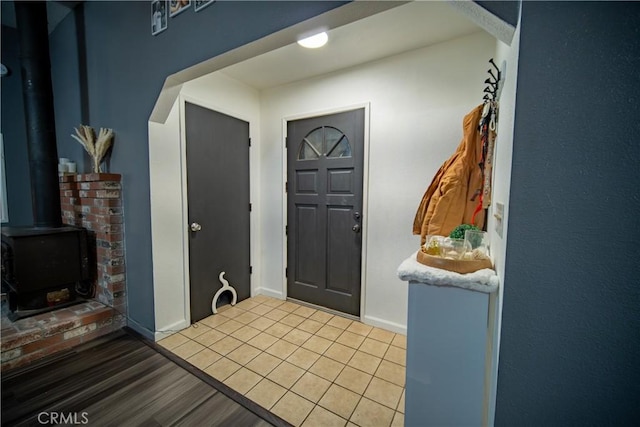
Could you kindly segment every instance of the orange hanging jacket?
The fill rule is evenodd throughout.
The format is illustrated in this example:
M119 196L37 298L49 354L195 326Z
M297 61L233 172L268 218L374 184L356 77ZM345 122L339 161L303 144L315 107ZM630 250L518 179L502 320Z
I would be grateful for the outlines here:
M463 138L455 153L438 170L422 199L414 220L413 234L421 234L421 244L425 243L426 235L437 235L448 236L455 227L461 224L470 224L483 187L482 172L479 165L482 154L482 143L478 125L482 114L483 103L465 116L463 120ZM485 221L484 211L480 211L475 218L475 225L482 229Z

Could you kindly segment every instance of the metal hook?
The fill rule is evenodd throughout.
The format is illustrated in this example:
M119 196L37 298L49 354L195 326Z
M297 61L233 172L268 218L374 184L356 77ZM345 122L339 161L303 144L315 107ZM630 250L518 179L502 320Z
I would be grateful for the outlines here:
M489 62L495 69L497 73L497 79L495 80L500 80L501 77L501 73L499 68L495 63L493 59L494 58L490 58Z

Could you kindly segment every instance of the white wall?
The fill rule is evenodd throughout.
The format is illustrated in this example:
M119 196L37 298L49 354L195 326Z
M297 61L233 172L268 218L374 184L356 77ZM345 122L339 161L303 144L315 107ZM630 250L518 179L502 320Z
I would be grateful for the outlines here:
M505 61L505 72L503 83L503 88L499 102L499 117L496 140L494 164L494 174L492 192L492 205L489 211L489 220L487 229L491 236L491 252L497 274L501 281L496 301L494 297L495 311L495 321L491 322L495 328L492 335L491 364L489 368L490 376L489 380L490 388L488 397L488 425L494 425L495 406L497 379L500 332L504 287L510 285L503 282L507 252L507 229L509 213L509 204L512 158L518 65L520 42L520 25L518 24L510 46L497 40L495 61L499 66ZM496 221L494 215L497 203L504 203L504 209L502 217L503 230L502 237L495 231Z
M181 159L179 104L176 100L164 124L149 122L149 153L152 253L154 268L154 303L155 331L180 329L189 325L185 308L184 273L182 251L183 232L182 201L182 175L180 162L171 159ZM134 329L143 332L134 325Z
M519 51L519 26L515 33L511 46L497 40L495 61L500 67L504 60L505 66L505 75L502 82L503 87L499 102L499 117L496 134L496 141L494 153L494 161L492 195L492 204L489 212L487 229L491 238L491 252L497 274L500 278L504 277L506 252L507 234L512 157L517 74ZM505 204L502 221L502 238L496 231L497 221L495 217L497 203ZM500 293L500 301L502 296L502 287Z
M180 125L183 121L183 102L188 101L250 122L250 135L252 139L252 147L250 153L251 177L251 199L255 211L260 211L259 178L260 174L259 155L260 137L259 132L260 124L259 95L257 91L221 73L215 73L189 82L183 85L180 96L175 102L165 123L149 122L149 150L151 193L152 245L154 277L155 338L159 339L173 331L182 329L190 325L188 277L187 207L185 179L186 175L184 160L184 132ZM260 274L260 235L258 218L254 215L251 220L252 258L254 273L252 280L252 294L255 294L255 278Z
M252 239L252 294L260 293L283 298L286 294L284 271L285 243L283 229L285 217L283 120L363 104L369 105L368 187L365 191L365 253L363 322L406 333L407 303L407 284L397 278L396 271L399 264L419 248L419 238L411 234L414 215L421 198L437 169L454 151L462 137L462 117L481 102L488 59L495 54L495 38L481 32L342 71L260 92L220 72L186 83L166 122L149 124L155 315L156 338L162 337L164 332L188 326L188 247L186 239L186 201L182 200L185 174L182 163L174 160L183 157L180 103L186 100L249 121L252 140L251 159Z
M407 284L397 278L396 271L399 264L419 248L419 238L411 234L414 215L421 198L437 169L455 150L461 139L463 116L481 102L488 61L495 54L495 38L481 32L336 73L263 91L261 95L262 126L261 167L261 197L262 261L261 288L270 295L286 295L285 288L283 249L285 244L282 226L284 222L283 136L283 119L366 103L370 105L368 200L365 210L366 234L364 284L365 300L363 322L406 333L407 303Z

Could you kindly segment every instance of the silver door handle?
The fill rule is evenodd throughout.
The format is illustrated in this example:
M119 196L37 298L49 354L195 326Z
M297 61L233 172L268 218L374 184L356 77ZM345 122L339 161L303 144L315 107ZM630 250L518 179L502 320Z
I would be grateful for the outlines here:
M193 222L190 226L191 231L196 232L201 230L202 228L202 227L199 223Z
M359 233L361 228L359 224L355 224L352 228L352 231L356 232L354 233Z

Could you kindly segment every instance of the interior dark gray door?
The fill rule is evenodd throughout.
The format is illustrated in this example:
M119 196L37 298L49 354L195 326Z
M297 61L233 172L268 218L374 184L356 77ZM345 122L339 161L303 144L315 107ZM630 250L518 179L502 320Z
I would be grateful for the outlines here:
M186 102L185 107L187 171L188 213L189 244L190 302L192 324L212 314L211 305L213 296L222 285L218 279L220 272L226 272L225 277L236 290L238 301L250 297L250 236L249 165L249 123L233 117Z
M289 297L355 315L360 315L360 283L361 279L363 162L364 138L364 108L346 112L287 122L288 187L287 292Z

